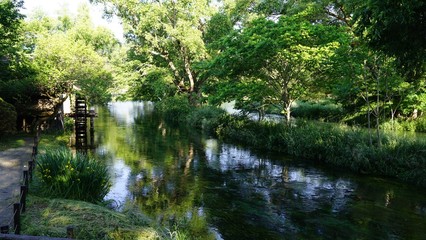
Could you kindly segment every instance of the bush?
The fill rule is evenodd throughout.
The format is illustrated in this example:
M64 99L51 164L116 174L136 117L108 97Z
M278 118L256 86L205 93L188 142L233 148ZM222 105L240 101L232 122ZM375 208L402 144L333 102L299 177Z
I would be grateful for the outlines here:
M219 124L219 120L226 112L226 111L220 108L211 106L204 106L193 111L188 115L187 120L187 124L192 127L203 130L207 133L214 133L214 129L216 129Z
M183 95L178 95L180 96L176 96L168 98L167 98L159 102L155 105L156 110L160 112L163 116L166 121L170 123L176 123L183 122L187 119L186 118L191 111L192 108L189 103L188 98L187 96Z
M73 155L68 149L63 148L56 150L49 150L44 154L38 156L37 165L38 165L36 175L39 181L39 191L41 196L62 198L86 201L94 203L102 201L105 196L108 192L110 187L110 183L106 165L97 160L82 154Z
M381 129L386 130L401 131L426 132L426 117L421 117L414 120L403 120L395 121L397 120L385 122L380 125Z
M426 116L423 116L423 117L416 119L415 123L416 127L416 131L418 132L422 132L426 133Z
M292 115L297 118L301 118L313 120L331 121L336 122L343 118L343 110L342 106L328 101L320 101L318 102L298 102L292 111Z
M0 135L2 135L5 133L11 133L15 131L16 129L17 114L14 106L13 105L8 103L1 98L0 99Z

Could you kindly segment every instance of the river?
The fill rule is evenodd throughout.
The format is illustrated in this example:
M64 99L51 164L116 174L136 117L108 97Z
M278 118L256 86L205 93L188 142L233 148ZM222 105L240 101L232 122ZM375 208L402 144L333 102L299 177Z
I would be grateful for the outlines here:
M134 205L155 220L172 225L176 222L185 221L195 232L206 227L219 239L426 239L426 197L425 190L391 180L357 175L340 170L317 166L283 155L255 151L220 141L187 129L169 126L153 113L153 104L145 102L114 102L103 108L97 108L98 116L95 121L95 143L98 144L97 153L106 156L113 185L106 199L114 202L119 210Z

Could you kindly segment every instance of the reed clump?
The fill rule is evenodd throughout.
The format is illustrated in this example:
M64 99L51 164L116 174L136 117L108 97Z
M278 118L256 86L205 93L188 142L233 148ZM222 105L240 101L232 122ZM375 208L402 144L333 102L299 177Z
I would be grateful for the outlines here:
M92 157L80 153L74 154L69 150L65 148L47 150L45 154L39 154L37 161L36 182L35 186L39 195L47 197L70 199L85 201L94 203L101 202L108 192L111 185L106 165L102 162Z

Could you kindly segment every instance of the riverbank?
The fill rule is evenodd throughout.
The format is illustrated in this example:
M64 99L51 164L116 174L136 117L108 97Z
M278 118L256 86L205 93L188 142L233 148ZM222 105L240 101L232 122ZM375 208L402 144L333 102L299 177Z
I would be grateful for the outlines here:
M379 138L370 135L364 129L342 125L314 122L296 121L295 127L280 123L262 122L255 122L243 117L223 116L215 129L216 134L221 138L227 141L236 142L254 148L283 153L292 156L342 169L347 169L357 173L394 178L426 188L426 142L418 140L398 137L386 134L382 134Z
M139 239L159 239L160 237L156 230L150 226L150 220L142 215L131 212L120 213L106 208L102 206L80 201L60 199L53 199L41 198L34 195L29 195L27 201L27 210L22 219L22 223L23 227L22 232L27 235L57 237L67 237L66 228L72 226L74 230L74 237L77 239Z
M357 127L350 127L346 125L313 121L297 120L290 125L284 123L265 121L254 121L244 116L230 115L213 107L209 106L193 109L185 106L185 101L171 102L160 103L157 108L167 120L189 126L206 132L228 142L237 143L252 148L280 153L327 165L339 169L346 169L361 174L394 178L407 183L412 183L421 187L426 187L426 141L398 137L393 135L381 133L379 137L375 134L370 134L367 130Z
M67 228L72 227L74 238L79 239L142 239L172 239L171 235L176 233L168 231L154 222L143 214L131 208L119 212L114 210L109 207L109 202L101 202L94 204L89 202L51 197L41 197L40 184L40 174L36 174L33 181L31 182L29 194L27 198L26 212L21 217L21 234L35 236L42 236L63 238L67 237ZM70 134L66 132L43 133L40 139L39 148L42 154L48 152L50 153L68 147ZM38 165L35 171L41 171L42 166ZM40 161L39 157L36 161Z

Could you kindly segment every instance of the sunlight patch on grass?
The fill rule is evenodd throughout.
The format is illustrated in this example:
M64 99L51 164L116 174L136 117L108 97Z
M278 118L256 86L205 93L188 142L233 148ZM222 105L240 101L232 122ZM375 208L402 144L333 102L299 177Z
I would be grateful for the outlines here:
M31 136L27 134L15 134L17 135L1 136L0 139L0 151L3 151L8 149L21 147L25 146L26 142Z

